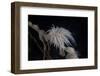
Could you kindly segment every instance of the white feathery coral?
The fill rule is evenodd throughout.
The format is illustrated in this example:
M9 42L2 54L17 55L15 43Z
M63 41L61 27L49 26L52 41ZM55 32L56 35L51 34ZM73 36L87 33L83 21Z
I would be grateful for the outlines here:
M51 46L53 43L54 47L59 48L60 53L63 57L65 55L64 51L66 47L65 45L69 46L73 46L72 45L70 41L70 40L75 43L75 41L73 37L71 32L70 31L66 29L61 27L56 27L54 26L49 30L48 31L47 37L48 35L48 40Z
M59 49L59 53L61 56L65 56L67 60L68 59L78 58L78 56L74 48L69 46L72 46L72 43L76 44L76 43L73 36L72 37L72 33L68 30L64 28L60 27L56 27L54 26L50 28L52 29L50 29L46 32L43 30L39 30L41 29L37 26L39 25L35 25L31 23L33 22L29 22L28 24L30 27L38 32L40 40L43 42L44 48L44 54L46 50L47 52L46 47L46 45L44 41L44 40L48 43L46 44L54 45L54 47L58 48ZM66 52L69 54L65 55L65 53ZM66 44L67 46L68 47L65 46ZM49 45L47 46L50 47ZM45 56L44 57L45 59Z

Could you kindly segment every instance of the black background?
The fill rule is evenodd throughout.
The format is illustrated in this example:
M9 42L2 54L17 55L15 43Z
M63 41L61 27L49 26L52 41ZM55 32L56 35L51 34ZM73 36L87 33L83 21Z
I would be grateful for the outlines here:
M65 16L67 17L63 16L51 16L35 15L28 15L28 21L30 21L34 24L36 24L40 27L39 28L46 31L52 27L52 23L53 24L56 26L62 27L67 29L72 32L73 35L76 41L77 45L74 45L74 47L77 51L79 56L79 58L87 58L88 56L88 45L87 47L88 41L88 18L86 17L73 17ZM29 46L28 53L28 60L41 60L42 58L42 54L37 47L35 43L34 45L34 41L28 36L28 48ZM34 37L35 35L36 39L38 39L40 45L42 46L41 43L38 38L38 33L30 28L31 27L28 27L28 31L29 33L31 32ZM52 58L55 59L64 59L55 54L56 52L56 51L51 54L56 55Z

